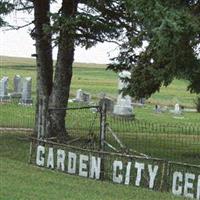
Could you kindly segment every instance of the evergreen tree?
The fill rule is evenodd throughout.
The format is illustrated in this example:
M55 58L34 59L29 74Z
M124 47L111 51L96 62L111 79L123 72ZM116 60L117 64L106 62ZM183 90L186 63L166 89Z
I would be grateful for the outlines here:
M160 0L154 0L150 1L142 0L127 0L128 6L128 12L132 13L132 20L136 23L133 31L135 34L128 38L122 47L119 56L113 60L115 61L109 68L118 71L125 69L131 70L132 74L131 80L127 80L130 84L126 91L124 91L137 98L147 97L159 90L162 85L166 86L170 84L174 78L183 78L189 81L189 85L188 88L191 92L200 93L200 51L199 47L200 43L200 0L182 0L176 1L168 0L164 1Z

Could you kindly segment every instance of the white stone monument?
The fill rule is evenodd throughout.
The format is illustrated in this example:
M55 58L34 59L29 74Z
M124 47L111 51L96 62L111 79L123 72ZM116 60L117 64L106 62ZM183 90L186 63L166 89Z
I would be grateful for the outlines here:
M127 87L129 85L122 80L120 79L126 78L130 79L131 77L131 73L128 71L125 70L119 73L118 88L119 92L117 100L117 104L114 107L113 114L118 116L127 117L133 117L133 109L132 105L131 98L129 95L123 96L121 90Z
M89 103L91 99L91 95L89 93L85 92L81 89L78 89L76 93L76 97L74 101L76 102Z
M179 104L177 103L176 102L174 109L174 114L182 114L182 111Z
M162 110L161 109L160 105L157 105L156 103L155 108L155 112L157 113L161 113Z
M31 77L28 77L24 78L22 86L22 96L20 100L20 104L25 105L32 105L33 101L31 97L31 93L32 93L31 89L32 85L32 79Z
M8 94L8 79L9 81L8 77L3 77L0 81L0 101L6 101L10 99L10 96Z
M20 75L15 75L14 79L13 80L14 91L15 92L11 93L11 97L14 98L20 98L22 95L22 79Z
M75 103L76 102L81 102L83 98L83 93L82 89L78 89L76 93Z

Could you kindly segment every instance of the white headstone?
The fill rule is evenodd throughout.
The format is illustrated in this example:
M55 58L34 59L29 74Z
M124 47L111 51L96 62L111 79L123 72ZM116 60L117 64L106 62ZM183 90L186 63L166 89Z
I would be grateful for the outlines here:
M155 111L156 113L160 113L161 112L161 108L159 104L158 106L156 103L155 107Z
M31 96L32 90L31 92L32 83L32 79L31 77L27 77L25 78L24 78L22 86L22 98L20 99L20 103L24 105L32 105L33 102Z
M176 102L174 109L174 113L177 114L181 114L182 112L179 104L177 103Z
M113 114L115 115L127 117L133 116L133 109L131 99L132 98L128 95L124 96L123 97L122 92L119 92L118 98L117 99L117 103L114 107L114 109ZM120 73L119 72L118 86L118 90L121 91L122 89L127 88L128 84L121 79L126 78L130 79L131 77L131 73L128 71L125 70Z
M131 79L131 73L128 71L125 70L119 73L118 84L118 89L121 90L127 87L129 85L121 79L126 78Z
M89 103L91 99L91 95L88 93L81 90L83 89L78 89L76 93L75 103L76 102L78 102Z
M20 75L15 75L14 80L13 78L14 89L14 93L21 93L22 91L21 77Z
M83 97L83 93L82 89L78 89L76 93L76 96L75 101L80 102L81 102Z
M14 79L13 80L14 91L15 92L11 93L11 97L14 98L20 98L22 94L22 81L20 80L22 80L20 75L15 75Z
M10 98L8 94L8 79L9 81L8 77L3 77L0 81L0 101L7 100Z

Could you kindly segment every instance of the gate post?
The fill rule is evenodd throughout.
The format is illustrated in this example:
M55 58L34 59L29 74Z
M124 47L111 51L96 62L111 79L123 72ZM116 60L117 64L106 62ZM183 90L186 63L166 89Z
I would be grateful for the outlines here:
M43 97L39 99L39 103L38 108L39 106L38 113L38 130L37 139L40 139L46 137L46 121L47 109L46 111L47 107L46 109L47 102L45 101L47 101L45 97Z
M105 150L105 145L106 129L106 104L103 98L100 105L99 104L100 110L100 135L99 146L100 152L104 152ZM105 158L103 153L100 153L101 161L101 170L100 174L101 180L104 180L105 174L104 175L105 169L105 161L104 163Z
M42 101L39 97L38 104L38 119L36 120L38 120L37 124L38 122L37 126L38 130L37 131L37 139L40 139L42 135Z
M100 106L100 151L104 151L105 149L105 145L106 129L106 104L103 98L102 103Z

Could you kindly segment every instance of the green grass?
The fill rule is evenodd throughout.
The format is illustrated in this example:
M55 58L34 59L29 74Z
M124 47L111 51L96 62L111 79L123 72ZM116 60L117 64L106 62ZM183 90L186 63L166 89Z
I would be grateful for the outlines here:
M166 124L173 125L192 125L199 126L200 117L200 113L186 112L184 112L182 116L179 118L174 117L174 116L172 113L168 112L160 113L156 113L153 111L154 107L155 106L149 105L147 105L143 108L135 108L136 118L141 121L144 121L154 123L158 123L168 125ZM171 109L173 108L168 107Z
M185 80L174 80L171 85L170 85L167 87L162 87L160 91L160 92L155 93L149 100L149 102L168 105L175 105L178 101L178 103L183 105L187 107L193 107L194 105L194 100L196 97L196 95L188 92L187 89L188 82Z
M14 103L6 104L0 103L0 127L4 127L27 128L33 128L34 124L34 119L35 111L33 107L29 107L18 105L18 102L12 102Z
M0 133L0 200L54 200L58 199L63 200L83 200L81 199L90 200L139 200L177 200L182 198L175 197L167 193L156 192L131 186L115 185L111 183L91 180L56 172L49 170L36 167L27 163L28 161L29 143L18 139L25 134L19 133Z
M188 107L194 107L193 100L196 95L186 92L187 82L183 80L175 80L168 88L162 87L159 93L155 93L148 101L144 108L135 107L136 120L140 123L118 122L113 121L112 117L107 118L113 122L110 122L113 129L127 146L140 152L146 153L153 156L172 159L198 163L200 158L196 156L196 152L200 151L199 146L200 139L199 132L191 130L189 131L186 127L195 127L200 128L200 113L184 113L181 119L179 118L174 118L172 114L169 112L157 114L153 111L154 107L154 104L158 104L172 106L177 102ZM105 71L106 65L75 63L71 89L71 99L75 96L76 90L80 88L89 92L92 94L93 101L97 101L102 91L115 100L117 96L117 75L111 71ZM34 125L34 107L21 107L15 100L15 102L4 104L0 103L0 126L7 127L15 127L32 128ZM35 60L32 59L5 57L0 57L0 77L4 76L8 76L10 80L9 85L9 91L12 92L12 80L15 74L19 74L24 77L30 75L33 79L33 98L35 98L36 78L36 73ZM84 134L88 133L88 127L91 127L94 116L91 112L74 112L69 112L67 120L67 127L76 132L80 129ZM95 122L95 130L97 135L99 129L99 123L98 118ZM70 107L75 105L69 104ZM176 126L175 129L171 127Z
M160 93L155 94L147 101L153 103L148 105L144 109L139 108L135 108L135 112L137 119L142 120L154 122L174 124L174 123L181 124L188 123L195 124L199 123L200 118L199 114L195 113L184 113L184 119L174 119L171 113L154 114L153 110L154 106L153 104L158 103L162 105L174 105L177 101L182 104L189 107L194 107L193 100L196 96L191 94L186 91L186 81L180 80L176 80L167 88L162 88ZM91 93L92 95L93 101L97 101L101 93L103 92L110 96L115 100L117 96L117 75L110 71L106 71L102 65L94 65L94 68L91 67L92 63L88 68L85 64L75 64L74 71L71 88L71 99L75 96L77 89L81 88ZM6 58L9 61L5 61L5 58L6 57L2 57L2 61L0 65L0 77L4 76L8 76L10 80L9 83L9 92L12 92L13 87L12 80L15 74L19 74L23 77L30 76L33 78L33 83L32 87L33 95L33 99L35 99L36 77L36 68L31 65L35 62L31 59L25 60L27 59ZM30 111L24 112L25 109L20 106L16 104L8 104L7 107L0 105L1 112L4 112L4 116L1 116L1 120L0 122L4 125L11 123L16 126L17 124L21 125L21 122L28 123L24 118L31 118L25 113L34 113L34 110ZM12 115L10 115L10 110L13 110ZM27 64L27 66L22 66L23 63Z
M3 66L9 67L14 66L25 66L30 67L35 66L36 60L32 58L15 57L5 56L1 56L0 54L0 64ZM104 64L88 63L74 63L75 68L76 66L80 66L89 68L93 67L98 68L106 68L106 65ZM55 65L55 60L54 63Z
M76 90L80 88L87 91L91 93L93 98L97 98L103 92L112 97L116 100L117 94L117 76L114 72L105 70L107 65L79 63L75 63L74 66L72 83L71 88L71 96L74 96L76 94ZM174 80L170 86L166 88L167 87L162 87L160 91L155 94L147 101L154 104L168 105L173 106L177 102L187 107L194 107L194 100L196 96L195 94L190 94L187 90L187 81L181 80ZM33 80L33 96L35 96L36 77L36 73L35 60L26 58L19 58L0 56L0 77L4 76L8 76L10 80L9 88L11 92L13 87L12 85L12 81L15 74L21 75L22 77L31 76Z

